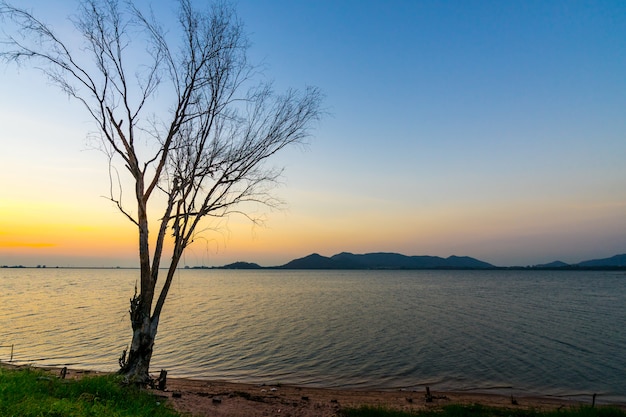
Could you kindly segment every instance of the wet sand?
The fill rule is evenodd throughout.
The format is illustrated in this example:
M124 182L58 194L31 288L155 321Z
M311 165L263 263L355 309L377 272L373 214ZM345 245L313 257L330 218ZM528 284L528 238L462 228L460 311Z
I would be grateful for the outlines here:
M578 406L576 402L545 397L512 397L501 395L449 392L430 392L432 400L428 401L425 391L420 392L399 390L393 391L328 389L292 386L271 386L211 381L194 380L173 378L167 382L167 391L159 394L166 396L177 410L200 416L227 416L232 417L255 416L272 416L276 415L305 417L320 416L336 416L340 409L363 406L380 406L406 411L441 407L450 404L479 404L506 408L529 409L556 409L564 407Z

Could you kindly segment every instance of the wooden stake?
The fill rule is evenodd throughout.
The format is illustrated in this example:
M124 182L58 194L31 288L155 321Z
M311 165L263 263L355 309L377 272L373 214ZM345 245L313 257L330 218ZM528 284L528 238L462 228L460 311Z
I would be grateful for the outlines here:
M166 389L166 385L167 371L164 369L163 368L160 372L160 374L157 380L157 389L163 391Z
M433 398L430 392L430 389L427 385L426 390L426 402L432 402Z

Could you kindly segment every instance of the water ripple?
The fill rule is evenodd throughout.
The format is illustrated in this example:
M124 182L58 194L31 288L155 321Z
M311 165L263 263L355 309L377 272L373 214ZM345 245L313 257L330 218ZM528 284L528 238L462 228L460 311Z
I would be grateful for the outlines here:
M153 361L153 369L167 368L173 376L368 388L414 388L430 386L436 389L473 390L553 394L573 397L597 391L606 399L626 401L625 366L626 280L622 274L606 272L452 271L256 271L180 270L163 313ZM18 270L0 269L0 346L15 344L14 360L44 365L65 364L92 369L115 370L120 352L129 344L128 299L132 296L138 270ZM8 360L9 350L0 347L0 360Z

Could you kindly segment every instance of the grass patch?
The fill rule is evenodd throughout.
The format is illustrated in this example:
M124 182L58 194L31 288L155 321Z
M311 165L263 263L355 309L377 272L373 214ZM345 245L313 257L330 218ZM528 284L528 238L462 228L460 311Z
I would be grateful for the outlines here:
M626 417L626 411L615 407L597 407L583 406L551 411L543 411L501 408L478 405L449 405L436 410L427 410L405 411L394 410L382 407L362 406L364 407L345 409L339 414L343 417Z
M11 369L0 367L0 416L49 417L61 416L66 417L82 416L127 417L174 417L180 415L166 406L164 400L135 387L122 385L120 377L115 375L97 376L87 376L77 380L63 380L45 371L31 368Z

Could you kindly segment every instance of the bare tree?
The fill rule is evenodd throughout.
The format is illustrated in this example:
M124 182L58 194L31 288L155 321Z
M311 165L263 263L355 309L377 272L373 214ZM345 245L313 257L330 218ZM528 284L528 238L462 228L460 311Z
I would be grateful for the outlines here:
M32 63L68 95L82 103L97 125L100 142L110 158L111 200L137 228L140 272L139 287L130 301L132 341L119 360L122 373L132 382L142 384L149 382L149 367L160 317L174 274L185 249L207 225L202 223L238 213L256 220L245 211L248 201L273 206L277 202L269 192L282 172L265 164L266 160L288 145L301 142L308 135L311 124L320 117L321 96L316 88L276 95L268 83L254 84L257 72L247 61L248 40L234 10L227 3L218 3L205 10L196 10L190 0L178 0L178 29L173 36L160 25L152 12L142 11L130 1L104 0L82 0L76 17L71 20L83 43L75 49L29 11L1 1L0 16L6 24L0 55L5 62ZM121 197L124 181L114 167L123 164L133 186L131 205ZM171 249L169 266L160 273L161 261ZM158 107L165 98L169 100L167 109ZM164 281L157 295L157 285L164 273ZM158 213L157 217L149 217L149 209ZM157 236L149 240L149 231Z

